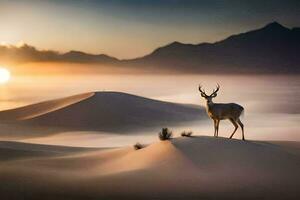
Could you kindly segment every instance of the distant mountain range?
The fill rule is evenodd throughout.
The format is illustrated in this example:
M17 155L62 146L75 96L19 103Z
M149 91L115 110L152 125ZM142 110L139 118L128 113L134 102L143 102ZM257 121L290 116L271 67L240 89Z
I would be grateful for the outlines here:
M77 51L72 51L63 54L53 51L40 51L33 47L25 44L21 47L12 47L0 46L0 59L14 59L20 62L37 61L55 61L64 62L95 63L151 71L155 72L164 71L184 73L300 73L300 28L287 28L276 22L273 22L259 29L231 36L223 40L213 43L185 44L178 42L174 42L165 46L158 48L148 55L136 59L120 60L103 54L95 55Z
M114 64L118 62L119 60L115 58L108 56L104 54L97 54L99 55L90 54L78 51L70 51L66 53L60 53L55 51L49 50L38 50L34 47L27 44L23 44L23 45L19 47L13 46L6 46L0 45L0 61L13 61L18 63L35 62L55 62L90 63L107 63Z

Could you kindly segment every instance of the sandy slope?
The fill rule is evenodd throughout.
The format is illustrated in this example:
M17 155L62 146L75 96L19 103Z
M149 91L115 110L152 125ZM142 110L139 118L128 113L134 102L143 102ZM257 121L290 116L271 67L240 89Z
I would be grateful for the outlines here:
M265 142L231 140L223 138L202 137L178 138L169 141L157 142L141 150L135 151L131 147L115 149L89 149L60 151L56 156L52 153L40 155L36 152L51 152L58 147L47 146L43 149L32 144L0 143L0 149L6 151L5 155L11 155L10 159L1 159L0 164L0 196L9 199L97 199L101 198L108 199L213 199L299 199L300 175L299 169L300 165L299 143L288 144L284 143L276 144ZM22 156L18 155L14 160L15 155L9 152L16 149L22 152L22 148L27 151L32 148L36 154Z
M46 145L32 144L19 142L9 141L0 141L0 161L15 160L29 158L41 157L54 156L62 155L71 154L78 152L88 151L95 150L95 148L88 148L72 147L62 146L50 145Z
M93 93L84 93L86 94L81 94L68 97L54 100L47 101L30 105L14 109L7 110L3 111L0 112L0 120L2 121L21 120L30 119L47 113L52 112L65 107L69 106L73 104L84 100L85 99L89 98L95 94Z
M0 120L23 120L22 123L38 126L62 127L72 130L91 130L117 132L123 132L127 130L137 130L183 123L201 119L204 115L204 108L193 106L160 101L123 93L117 92L97 92L95 93L89 93L32 105L16 109L0 112Z

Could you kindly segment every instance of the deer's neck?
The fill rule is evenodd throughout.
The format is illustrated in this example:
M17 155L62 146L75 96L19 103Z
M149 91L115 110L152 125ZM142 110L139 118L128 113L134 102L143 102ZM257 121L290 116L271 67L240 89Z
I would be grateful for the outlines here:
M206 106L206 110L209 117L212 118L214 117L214 108L213 110L214 103L212 101L208 101Z

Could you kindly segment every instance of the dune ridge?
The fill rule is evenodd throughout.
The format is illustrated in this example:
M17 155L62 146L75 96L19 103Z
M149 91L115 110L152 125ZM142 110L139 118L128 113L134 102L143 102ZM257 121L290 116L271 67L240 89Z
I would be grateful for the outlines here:
M50 145L32 144L28 143L12 141L0 141L0 162L2 161L15 160L23 160L23 159L40 157L41 158L51 156L58 156L70 154L73 154L77 152L82 152L94 150L99 150L102 148L94 148L72 147L66 146Z
M0 112L0 120L3 121L24 120L29 119L43 115L47 113L55 111L71 105L84 100L93 96L95 93L91 92L90 93L86 93L58 99L46 101L39 103L29 105L18 108L6 110Z
M201 119L204 113L204 109L199 106L194 106L161 101L156 100L119 92L96 92L77 95L61 99L44 102L6 111L0 112L0 120L5 121L12 120L18 120L25 124L38 126L61 127L73 130L91 130L115 132L123 132L127 130L135 130L172 125L177 124L184 123Z

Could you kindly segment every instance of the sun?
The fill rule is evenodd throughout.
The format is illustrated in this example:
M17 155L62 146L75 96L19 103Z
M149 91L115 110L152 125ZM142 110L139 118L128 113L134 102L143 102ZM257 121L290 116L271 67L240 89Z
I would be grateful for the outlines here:
M11 77L10 73L11 72L7 69L3 67L0 67L0 84L3 84L9 81L10 79L10 75Z

